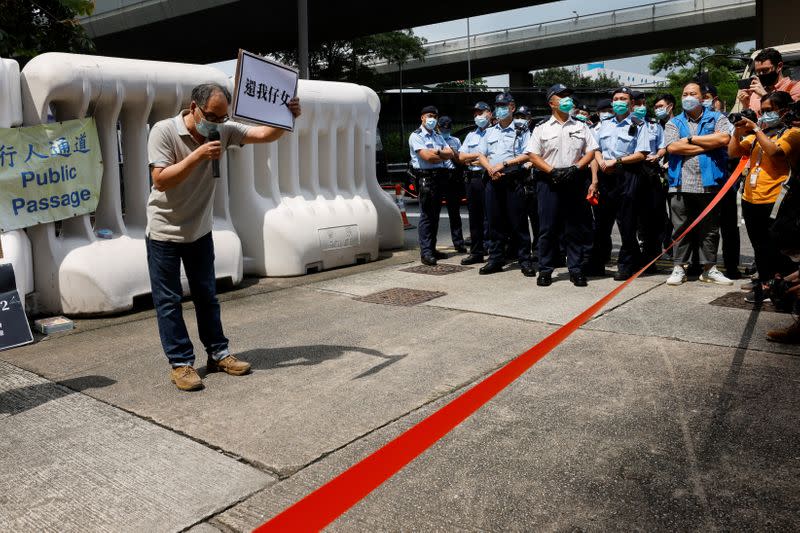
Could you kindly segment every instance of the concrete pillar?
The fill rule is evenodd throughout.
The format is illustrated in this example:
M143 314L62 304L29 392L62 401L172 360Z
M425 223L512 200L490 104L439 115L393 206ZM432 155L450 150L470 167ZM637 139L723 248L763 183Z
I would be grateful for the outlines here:
M532 79L531 74L527 71L516 71L509 73L509 85L510 89L519 88L530 88L532 85Z
M756 37L756 49L791 43L800 42L800 6L800 2L791 2L783 0L757 0L756 5L757 32Z

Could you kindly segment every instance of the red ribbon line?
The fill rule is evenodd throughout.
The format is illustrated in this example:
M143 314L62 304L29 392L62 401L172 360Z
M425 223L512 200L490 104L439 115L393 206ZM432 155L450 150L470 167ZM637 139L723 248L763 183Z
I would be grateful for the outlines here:
M507 363L483 380L385 445L257 528L256 532L261 533L277 531L318 531L336 519L470 416L529 369L574 332L689 233L716 205L737 180L747 161L746 156L740 162L731 176L704 210L668 248L628 279L571 320L528 350Z

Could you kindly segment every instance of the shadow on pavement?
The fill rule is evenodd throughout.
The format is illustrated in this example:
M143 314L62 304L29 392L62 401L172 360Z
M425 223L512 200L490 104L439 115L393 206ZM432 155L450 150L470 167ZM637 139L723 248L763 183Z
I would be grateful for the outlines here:
M117 381L104 376L90 375L56 382L41 383L5 391L0 393L0 414L15 415L34 408L51 401L79 392L89 389L106 387L115 384Z
M341 358L347 352L358 352L373 356L384 361L353 378L360 379L377 373L406 357L408 354L394 355L388 355L376 350L361 347L330 345L309 345L278 348L269 348L250 350L237 354L238 358L251 363L253 369L266 370L298 366L310 366L319 364L327 361Z

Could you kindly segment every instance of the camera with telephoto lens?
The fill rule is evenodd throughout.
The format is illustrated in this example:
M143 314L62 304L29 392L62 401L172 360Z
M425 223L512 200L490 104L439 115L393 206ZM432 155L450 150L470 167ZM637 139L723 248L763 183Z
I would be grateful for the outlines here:
M774 278L768 282L770 299L777 310L785 312L791 312L794 306L795 300L796 299L793 293L788 292L793 285L782 278Z
M800 127L800 102L798 101L791 103L788 112L783 115L782 120L787 126L792 127Z
M746 118L754 122L757 122L757 115L753 110L749 109L745 109L740 113L729 113L728 119L731 124L735 124L744 118Z

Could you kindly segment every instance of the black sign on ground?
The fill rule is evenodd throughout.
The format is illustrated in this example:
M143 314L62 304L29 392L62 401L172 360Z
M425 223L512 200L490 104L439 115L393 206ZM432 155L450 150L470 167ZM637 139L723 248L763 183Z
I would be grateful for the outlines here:
M14 272L12 264L0 264L0 351L33 342L33 338L29 323L16 287Z

